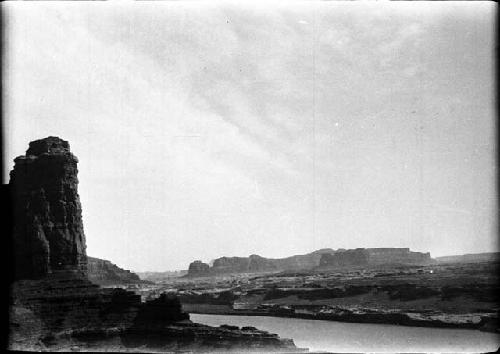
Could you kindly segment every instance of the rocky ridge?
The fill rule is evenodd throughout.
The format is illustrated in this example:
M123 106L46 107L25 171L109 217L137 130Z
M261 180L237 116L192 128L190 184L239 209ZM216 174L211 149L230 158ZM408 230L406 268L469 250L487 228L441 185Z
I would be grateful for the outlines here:
M251 255L248 257L223 257L215 259L211 267L207 264L200 261L192 262L189 267L188 276L194 277L220 275L221 274L265 272L280 271L288 270L293 271L297 271L307 269L311 269L319 264L322 254L328 254L337 252L329 248L319 250L303 255L296 255L284 258L274 259L262 257L258 255Z
M188 277L197 277L214 276L224 274L269 272L286 271L307 271L315 269L330 268L349 266L370 266L384 264L430 264L432 260L429 253L413 252L406 248L360 248L347 250L343 249L334 250L330 248L325 248L307 254L278 259L265 258L257 255L252 255L248 257L222 257L214 260L211 267L207 264L200 261L196 261L190 264L188 272Z
M189 270L178 270L176 271L166 271L160 272L156 271L136 272L136 273L140 278L142 280L154 282L161 282L166 280L169 279L181 277L187 274Z
M458 255L446 256L436 257L436 261L442 263L468 263L485 262L500 261L500 252L490 252L486 253L482 253L470 254Z
M433 261L430 256L430 253L414 252L410 251L409 248L358 248L341 251L331 254L322 255L319 265L320 268L355 267L362 267L380 265L424 265L432 263Z

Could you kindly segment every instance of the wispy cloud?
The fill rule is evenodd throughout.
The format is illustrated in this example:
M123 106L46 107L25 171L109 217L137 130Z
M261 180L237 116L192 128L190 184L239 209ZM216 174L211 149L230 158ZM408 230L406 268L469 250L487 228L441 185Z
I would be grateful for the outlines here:
M284 255L322 247L365 247L374 233L388 245L406 240L411 247L424 247L413 223L417 209L427 205L429 214L442 211L438 205L453 205L456 212L476 210L468 222L481 226L479 245L491 244L492 208L475 208L492 194L493 132L491 55L493 49L491 7L437 4L433 7L403 4L296 3L293 7L162 2L121 5L74 3L7 4L8 29L12 40L8 45L9 72L6 91L9 125L8 159L25 151L27 142L45 135L58 135L69 140L80 161L80 181L90 253L117 247L115 239L125 233L130 241L102 256L133 268L145 260L152 269L179 268L194 258L208 259L243 251L229 241L241 234L252 235L252 243L244 238L244 252L278 256L270 250L279 250ZM454 211L432 231L463 239L471 235L466 223L456 226ZM438 251L451 243L451 238L431 240L424 246ZM141 245L142 260L134 259L134 248L145 236L156 246ZM188 245L182 255L164 254L172 246ZM431 219L423 218L417 222L431 228Z

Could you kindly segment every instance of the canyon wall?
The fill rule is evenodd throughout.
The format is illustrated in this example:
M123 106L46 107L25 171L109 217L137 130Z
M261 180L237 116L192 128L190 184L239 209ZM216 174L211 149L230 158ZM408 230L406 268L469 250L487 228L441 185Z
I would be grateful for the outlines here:
M321 257L319 266L321 268L355 266L370 266L386 264L419 265L431 264L432 260L429 253L413 252L408 249L410 248L358 248L337 252L334 254L326 254Z
M201 276L210 276L222 274L241 273L272 272L270 271L298 271L311 269L318 266L322 255L336 252L331 249L321 249L308 254L300 255L296 255L284 258L275 259L262 257L258 255L251 255L248 257L223 257L215 259L212 266L207 269L208 264L197 261L191 263L188 272L188 276L194 277ZM199 267L203 267L203 271L199 272Z

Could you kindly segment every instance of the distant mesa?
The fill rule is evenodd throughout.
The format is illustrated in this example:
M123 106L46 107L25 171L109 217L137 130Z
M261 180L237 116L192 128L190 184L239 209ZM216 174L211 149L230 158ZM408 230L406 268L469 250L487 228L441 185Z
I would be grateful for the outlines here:
M287 270L297 270L310 269L318 265L322 254L334 252L332 249L324 249L303 255L297 255L285 258L277 259L273 259L262 257L258 255L252 255L248 257L223 257L215 259L212 266L207 269L208 264L198 261L191 263L188 272L188 277L210 276L223 274L240 273L250 273L265 272ZM203 273L196 270L200 267L200 263L203 264Z
M430 264L432 260L429 253L413 252L408 249L410 248L357 248L337 252L333 254L325 255L321 257L319 266L323 268L354 266L356 267L363 266L371 266L388 264L397 265L423 265Z
M222 257L214 260L211 268L207 264L197 260L189 265L188 277L197 277L236 273L251 273L281 271L296 271L319 270L326 268L332 268L349 266L356 267L365 267L385 264L420 265L431 264L433 261L429 253L413 252L406 248L372 248L342 249L334 250L330 248L325 248L307 254L278 259L265 258L257 255L252 255L248 257Z
M196 260L190 264L188 270L188 274L191 276L204 276L209 275L210 266L208 264L204 263L199 260Z
M488 252L484 253L468 254L437 257L436 256L436 261L440 263L468 263L491 262L496 262L500 261L500 252Z

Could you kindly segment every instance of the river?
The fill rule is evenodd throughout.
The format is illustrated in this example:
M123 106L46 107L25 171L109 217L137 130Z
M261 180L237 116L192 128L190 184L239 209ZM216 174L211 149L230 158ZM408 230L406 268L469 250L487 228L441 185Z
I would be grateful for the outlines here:
M258 316L241 316L219 315L191 314L191 321L213 326L218 326L222 324L241 326L253 326L259 329L279 334L283 338L292 338L297 347L308 348L312 351L343 352L399 352L403 353L416 352L438 352L442 353L477 352L483 353L496 351L500 344L500 335L476 330L450 329L419 327L409 327L393 325L345 323L341 322Z

